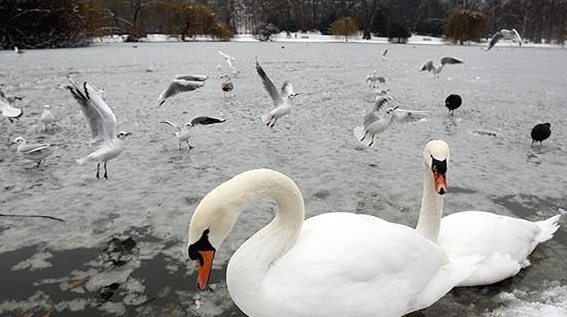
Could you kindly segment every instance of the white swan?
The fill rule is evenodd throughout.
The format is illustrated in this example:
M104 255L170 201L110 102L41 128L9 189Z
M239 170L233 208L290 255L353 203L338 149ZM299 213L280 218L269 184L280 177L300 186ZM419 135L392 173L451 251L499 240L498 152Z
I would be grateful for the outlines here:
M441 181L432 176L430 169L426 164L424 171L424 183L422 205L419 221L416 229L429 239L437 242L450 257L460 257L475 254L480 254L485 256L481 264L470 277L460 282L457 286L471 286L486 285L498 282L515 275L523 268L529 266L530 262L527 258L539 243L549 240L558 228L557 224L560 214L543 221L536 222L479 211L468 211L455 213L442 218L443 210L443 195L447 188L439 185ZM432 141L426 146L444 149L449 154L449 149L446 143L442 141ZM446 169L447 161L434 164Z
M259 169L243 173L220 185L204 197L193 214L188 233L188 251L190 259L197 261L199 290L206 289L215 253L233 227L240 213L253 201L261 197L269 197L276 201L278 208L274 220L247 240L232 256L227 269L227 286L232 299L243 312L252 317L284 316L307 317L349 316L388 317L399 316L431 305L472 272L479 261L479 255L451 261L440 248L410 227L388 222L372 216L347 213L329 213L310 218L304 222L304 204L301 192L293 181L281 173L266 169Z

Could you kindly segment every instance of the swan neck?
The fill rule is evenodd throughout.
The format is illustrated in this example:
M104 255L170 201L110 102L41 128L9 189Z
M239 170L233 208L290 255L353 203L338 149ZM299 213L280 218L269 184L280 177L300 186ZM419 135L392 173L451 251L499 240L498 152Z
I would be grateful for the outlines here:
M443 213L443 208L444 200L443 195L440 195L435 191L432 174L428 167L424 164L423 183L423 191L421 208L418 222L416 230L431 241L436 242L439 235L440 224Z

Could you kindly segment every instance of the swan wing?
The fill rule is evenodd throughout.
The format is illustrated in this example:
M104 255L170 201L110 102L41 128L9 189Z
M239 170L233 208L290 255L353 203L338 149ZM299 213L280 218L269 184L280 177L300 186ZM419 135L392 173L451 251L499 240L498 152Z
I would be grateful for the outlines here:
M256 68L257 72L261 79L264 87L269 94L273 101L274 105L279 106L277 105L283 104L283 100L282 97L278 91L278 90L272 81L265 72L257 60L256 63Z
M516 37L519 43L520 48L522 45L522 39L520 35L517 31L516 29L512 29L512 30Z
M92 86L85 82L81 86L69 78L71 84L66 86L70 91L75 99L77 100L91 130L91 145L96 147L117 137L117 120L112 110L99 94Z
M443 273L444 269L453 272L448 258L440 248L409 227L388 222L372 216L347 213L327 213L306 220L295 246L271 266L262 285L266 302L280 313L280 307L287 316L400 316L410 311L426 307L444 295L460 280ZM427 302L421 302L422 292L431 291ZM356 306L356 315L352 310Z
M458 285L461 286L486 285L498 282L509 277L516 275L520 269L529 265L528 257L538 244L551 238L558 227L559 215L540 222L532 222L521 219L479 211L466 211L449 215L442 218L438 243L448 255L465 256L478 253L485 257L480 266L469 278Z

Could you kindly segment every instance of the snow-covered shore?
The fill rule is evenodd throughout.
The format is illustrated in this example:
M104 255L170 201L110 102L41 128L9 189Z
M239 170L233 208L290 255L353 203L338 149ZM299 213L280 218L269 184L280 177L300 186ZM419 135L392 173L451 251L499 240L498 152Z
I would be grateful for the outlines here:
M284 31L272 37L272 42L311 43L341 43L345 42L344 37L339 37L312 32L308 33L292 33L288 37ZM450 42L445 42L444 38L418 35L413 34L408 40L406 44L415 45L456 45ZM172 36L165 34L150 34L139 39L140 42L181 42L181 38L176 36ZM363 40L360 35L349 37L349 43L368 44L388 44L390 43L387 37L374 37L369 40ZM124 42L128 35L114 35L94 38L93 43L103 43ZM260 42L251 34L238 34L230 41L235 42ZM562 46L555 44L539 44L538 43L523 43L521 47L548 48L562 48ZM202 35L191 39L188 41L202 42L217 41L210 36ZM500 41L495 47L518 47L518 43L510 41ZM479 42L470 42L465 45L469 46L485 46L488 42L483 41Z

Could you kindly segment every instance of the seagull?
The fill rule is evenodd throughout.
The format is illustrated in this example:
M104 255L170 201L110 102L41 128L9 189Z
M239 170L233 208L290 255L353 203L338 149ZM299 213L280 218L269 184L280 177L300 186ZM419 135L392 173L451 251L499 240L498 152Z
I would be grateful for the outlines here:
M550 128L551 124L549 123L542 123L534 126L531 132L532 144L533 146L534 142L540 142L540 146L541 146L543 141L547 139L551 135L551 131Z
M85 82L82 86L69 79L71 84L66 86L78 102L90 128L92 136L90 144L96 149L92 153L85 157L77 160L79 164L96 161L97 163L97 171L96 176L99 180L100 163L104 163L104 178L108 180L107 165L107 161L118 156L122 152L124 145L124 139L132 133L124 131L117 132L117 121L115 116L111 109L92 86Z
M3 92L4 91L0 90L0 111L4 117L6 117L9 121L13 123L13 119L17 119L21 117L23 114L23 110L19 108L13 107L12 104L16 98L21 100L21 97L6 97Z
M492 37L485 51L488 51L497 44L500 40L505 39L512 40L517 39L519 43L520 48L522 44L522 39L518 32L514 29L511 30L503 29L500 31L495 33Z
M454 114L454 110L460 107L462 103L462 99L459 95L455 94L450 94L445 100L445 106L449 109L449 113L452 115Z
M47 132L49 125L52 129L55 124L55 117L52 113L50 109L51 107L48 105L44 105L44 109L42 113L40 118L41 122L45 125L45 132L46 130Z
M382 54L382 59L384 62L387 58L388 49L386 49L382 52L381 56Z
M231 76L229 75L224 75L220 77L225 79L225 80L221 85L222 90L225 92L225 96L228 92L229 93L234 89L234 85L231 79Z
M233 75L236 75L238 72L234 66L232 62L236 61L237 60L233 57L219 50L218 53L223 57L224 57L228 65L228 66L232 72Z
M440 73L445 65L448 64L458 64L463 63L465 62L461 60L456 58L450 57L445 57L441 58L441 64L439 65L434 65L433 61L431 60L426 61L422 66L421 65L420 71L426 71L433 72L434 78L438 78Z
M159 107L163 105L166 99L176 95L182 92L192 91L200 88L204 86L205 82L209 77L202 75L176 75L170 84L161 92L157 102Z
M33 161L37 161L37 167L39 168L42 160L51 155L55 149L55 145L49 144L27 144L25 139L22 137L18 137L9 145L18 144L17 148L17 152L24 158Z
M14 46L14 49L15 53L19 54L23 54L26 52L21 50L16 46Z
M370 82L372 83L371 87L375 88L378 86L377 82L380 83L385 83L385 78L377 75L377 71L375 69L372 75L367 75L366 82L366 83Z
M281 89L281 94L277 89L271 79L267 75L256 59L256 69L263 83L264 87L271 97L276 108L272 110L268 113L262 116L262 121L271 128L273 128L277 120L284 115L291 113L292 109L292 101L298 94L293 92L293 85L288 81L284 82Z
M389 107L382 116L381 116L376 113L395 98L388 96L379 96L371 109L364 115L363 125L354 128L354 134L357 139L362 142L366 139L371 137L367 147L371 147L374 143L376 135L383 132L392 125L406 123L417 121L425 118L428 112L426 111L422 111L404 110L397 107Z
M203 116L199 116L192 119L192 120L184 124L182 127L175 123L170 121L160 121L160 123L164 123L169 125L177 129L175 135L178 139L179 150L181 150L181 145L184 141L187 145L189 150L194 147L189 144L190 132L190 128L191 128L197 125L208 125L225 122L227 120L211 117Z

